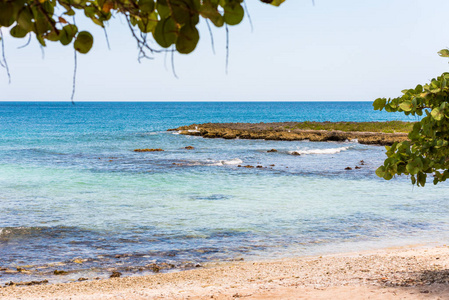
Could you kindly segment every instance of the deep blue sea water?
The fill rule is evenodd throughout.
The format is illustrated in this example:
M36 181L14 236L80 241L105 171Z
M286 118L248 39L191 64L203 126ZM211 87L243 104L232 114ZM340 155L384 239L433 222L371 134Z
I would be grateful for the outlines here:
M241 259L258 259L305 255L426 242L443 242L448 240L449 187L446 183L422 188L413 187L405 176L385 182L373 173L385 158L385 147L364 145L353 142L325 142L204 139L200 137L184 136L165 130L194 123L217 122L336 121L359 121L414 120L403 115L374 111L370 102L206 102L183 103L172 102L136 103L35 103L2 102L0 106L0 270L24 267L33 272L29 274L0 271L0 282L46 278L52 281L67 281L81 277L107 277L113 269L128 275L152 273L151 263L168 264L175 270L192 267L207 261ZM136 153L135 148L163 148L164 152ZM237 168L238 164L263 165L262 169ZM67 276L52 276L54 269L70 271ZM344 167L362 166L359 170L346 171ZM290 155L290 151L301 151L301 156ZM277 149L278 153L266 153L271 148ZM194 146L195 150L186 150L185 146Z

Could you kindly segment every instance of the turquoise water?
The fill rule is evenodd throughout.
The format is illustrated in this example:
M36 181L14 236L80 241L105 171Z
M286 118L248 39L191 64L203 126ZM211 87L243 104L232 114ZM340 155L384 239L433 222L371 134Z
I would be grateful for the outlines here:
M337 121L381 121L397 119L412 121L404 116L373 111L370 103L358 102L232 103L75 103L5 103L0 103L0 269L27 265L32 274L13 274L0 271L0 282L46 278L52 281L66 281L80 277L105 277L114 269L128 275L151 273L150 263L169 264L172 270L194 267L206 261L269 258L323 253L434 241L443 242L448 238L449 189L447 184L414 189L406 177L386 181L377 178L373 172L384 159L385 147L363 145L353 142L331 142L240 140L206 139L165 131L176 126L209 122ZM165 152L135 153L135 148L163 148ZM51 276L55 268L71 271L67 276ZM238 164L262 165L260 169L239 169ZM347 171L344 167L357 165L362 169ZM290 155L291 151L301 151L301 156ZM271 148L278 149L277 153L266 153ZM184 150L190 144L195 150Z

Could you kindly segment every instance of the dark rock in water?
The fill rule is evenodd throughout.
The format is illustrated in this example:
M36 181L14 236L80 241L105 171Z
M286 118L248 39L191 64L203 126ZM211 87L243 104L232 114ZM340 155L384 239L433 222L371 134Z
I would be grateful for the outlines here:
M161 269L171 269L175 268L175 265L174 264L164 263L164 262L159 265Z
M345 170L352 170L352 168L350 167L346 167Z
M37 285L44 284L48 283L48 280L45 279L41 281L36 281L20 282L16 282L10 281L9 283L5 283L5 286L26 286Z
M81 277L77 280L80 281L85 281L89 279L87 278Z
M122 273L117 271L113 271L111 275L110 274L110 278L117 278L121 277Z
M267 151L269 153L273 152L277 152L279 151L275 149L272 149Z
M300 156L301 154L295 151L291 153L291 155Z
M242 167L242 165L237 165L237 167Z
M161 268L156 264L154 263L146 266L150 268L148 269L150 269L155 273L161 272L160 271Z
M196 149L192 146L186 146L185 149L187 150L191 150Z
M361 167L359 166L355 166L355 169L361 169Z
M275 166L275 164L271 164L268 166L273 167Z
M257 165L256 168L263 168L263 166L261 165Z
M56 270L52 273L55 275L66 275L69 273L66 271L60 270Z
M248 165L244 166L244 168L253 168L255 167L251 165Z
M157 148L147 148L145 149L134 149L134 152L155 152L164 151L163 149Z
M365 164L364 160L361 160L360 163L361 165L365 165Z

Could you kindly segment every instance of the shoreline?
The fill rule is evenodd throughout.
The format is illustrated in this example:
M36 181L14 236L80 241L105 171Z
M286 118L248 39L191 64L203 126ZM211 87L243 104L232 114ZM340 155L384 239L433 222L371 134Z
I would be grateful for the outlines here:
M391 121L393 122L287 122L265 123L216 123L194 124L167 130L169 131L177 131L183 135L200 136L204 138L247 139L260 139L269 140L292 141L308 140L311 141L338 141L357 140L360 144L379 145L391 145L395 142L400 142L408 140L407 122Z
M302 297L306 299L378 299L384 299L395 296L400 299L447 298L449 294L449 245L412 245L408 246L354 252L280 259L274 260L209 263L202 268L169 273L68 283L27 286L9 286L0 288L0 299L105 299L184 299L188 297L192 299L297 299Z

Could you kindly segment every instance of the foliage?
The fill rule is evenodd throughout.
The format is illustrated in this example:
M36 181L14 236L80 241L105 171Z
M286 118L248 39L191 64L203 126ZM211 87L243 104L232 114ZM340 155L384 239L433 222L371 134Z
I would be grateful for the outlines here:
M103 28L108 21L116 15L123 15L127 21L133 36L137 41L141 52L145 50L154 51L164 51L149 46L147 42L147 34L151 33L155 41L163 48L168 48L174 45L179 53L189 53L194 50L199 40L199 33L197 28L200 18L213 23L217 27L240 24L244 16L244 0L0 0L0 32L2 27L9 28L12 36L18 38L24 38L33 34L42 46L46 46L47 41L59 42L63 45L73 44L75 50L81 53L88 53L93 45L94 38L88 31L80 31L75 23L75 16L83 15L91 20L95 24ZM286 0L259 0L263 2L278 6Z
M389 112L402 112L407 115L423 117L413 125L413 129L408 136L410 140L394 144L390 147L386 147L388 157L376 171L378 176L388 180L394 176L403 174L410 175L412 183L420 186L424 186L429 175L433 175L433 184L449 179L449 73L444 73L424 86L418 85L413 89L404 90L402 96L392 99L379 98L374 101L373 105L375 110L380 110L384 109ZM439 55L445 57L449 57L449 50L440 50Z
M307 122L302 122L295 125L293 129L312 130L336 130L348 132L373 132L394 133L396 132L407 133L411 131L413 127L413 123L407 122L398 121L376 122L315 122L305 121Z

